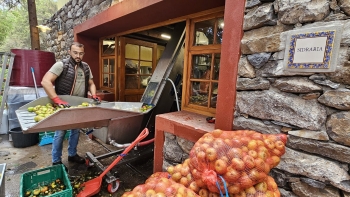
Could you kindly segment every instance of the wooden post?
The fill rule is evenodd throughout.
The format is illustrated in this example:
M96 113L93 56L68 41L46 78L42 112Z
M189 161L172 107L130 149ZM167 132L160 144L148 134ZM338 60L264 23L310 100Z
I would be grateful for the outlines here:
M35 0L27 0L28 8L29 21L30 29L31 47L32 49L36 50L40 50L40 45L38 29L36 26L38 25L37 21L36 8Z
M245 1L236 1L230 0L225 2L224 27L223 40L221 48L221 56L220 63L219 80L218 95L216 113L215 128L225 130L232 130L233 126L234 114L236 102L236 84L238 72L238 65L240 58L240 44L243 34L243 25L245 5Z

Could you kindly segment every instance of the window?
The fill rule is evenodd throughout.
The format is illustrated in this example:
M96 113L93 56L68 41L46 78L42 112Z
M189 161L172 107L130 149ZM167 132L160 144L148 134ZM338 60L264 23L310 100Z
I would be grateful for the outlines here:
M102 56L116 55L115 54L115 38L113 37L109 38L107 38L103 39L102 44Z
M114 88L115 86L115 59L113 58L102 58L102 63L103 67L102 74L103 79L102 82L102 87L110 88Z
M223 23L223 12L210 16L198 18L191 20L189 27L189 45L187 48L188 57L187 64L187 69L184 74L187 88L184 93L183 100L184 100L183 109L207 115L215 115L215 111L217 98L218 83L219 75L222 37L224 24Z
M125 82L126 86L125 89L145 89L151 76L153 71L153 49L154 48L150 47L129 43L125 45Z

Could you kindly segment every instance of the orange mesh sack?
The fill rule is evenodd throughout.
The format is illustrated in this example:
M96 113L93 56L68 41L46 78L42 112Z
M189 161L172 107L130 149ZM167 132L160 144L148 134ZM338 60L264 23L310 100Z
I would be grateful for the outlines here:
M228 196L233 197L279 197L281 196L276 183L272 177L268 176L264 181L257 184L239 192L238 194L232 194L230 192ZM200 189L199 193L200 197L220 197L221 195L217 193L212 192L207 189Z
M149 196L156 197L172 197L176 196L191 197L198 197L198 195L193 191L185 187L184 185L177 183L170 179L162 177L162 175L160 176L152 176L148 179L146 180L145 184L142 184L135 187L132 191L124 193L121 197L151 197Z
M196 182L193 178L189 167L189 163L190 159L186 159L183 163L175 165L176 166L169 166L167 169L167 171L172 180L183 185L188 188L197 193L199 192L200 186L203 187L205 187L206 186L202 183L198 181Z
M284 134L262 134L251 130L223 131L218 129L202 136L194 145L190 152L189 160L189 165L193 179L202 188L207 188L210 192L236 194L256 184L265 180L271 168L277 166L280 161L280 157L285 153L285 144L288 137Z

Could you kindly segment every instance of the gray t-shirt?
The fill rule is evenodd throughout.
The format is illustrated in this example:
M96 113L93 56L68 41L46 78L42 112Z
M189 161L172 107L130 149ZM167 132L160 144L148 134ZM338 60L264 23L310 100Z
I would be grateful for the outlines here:
M85 79L83 70L79 67L77 67L76 74L76 79L72 96L77 96L84 97L85 89ZM54 74L58 76L62 73L63 69L63 62L56 62L50 69L49 71ZM90 67L89 66L90 74L90 79L94 78L93 77Z

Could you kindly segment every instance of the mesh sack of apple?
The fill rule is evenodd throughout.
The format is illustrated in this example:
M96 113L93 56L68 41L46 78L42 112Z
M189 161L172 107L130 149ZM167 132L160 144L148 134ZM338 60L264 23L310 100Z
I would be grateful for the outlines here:
M234 194L230 193L229 192L229 197L279 197L281 196L277 185L275 181L272 177L268 176L265 180L246 189ZM208 189L203 188L201 189L200 189L198 193L200 197L220 197L221 195L217 193L209 191Z
M276 166L280 163L280 158L285 152L285 144L288 137L284 134L263 134L250 130L224 131L217 129L202 136L195 144L191 150L188 164L192 178L200 188L207 188L209 191L219 193L228 190L228 193L236 194L252 186L265 180L271 168Z
M189 163L190 159L186 159L183 163L177 164L176 165L167 167L167 171L172 180L176 182L181 184L190 189L198 194L199 190L201 187L205 187L205 185L201 182L199 180L195 181L192 176L189 166Z
M172 197L176 196L191 197L199 197L195 192L190 189L187 188L183 185L172 180L167 172L159 172L150 176L145 182L145 183L137 186L131 191L123 194L122 197L151 197L149 196L156 197Z

